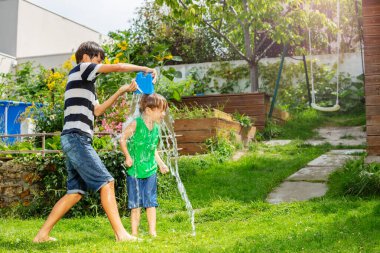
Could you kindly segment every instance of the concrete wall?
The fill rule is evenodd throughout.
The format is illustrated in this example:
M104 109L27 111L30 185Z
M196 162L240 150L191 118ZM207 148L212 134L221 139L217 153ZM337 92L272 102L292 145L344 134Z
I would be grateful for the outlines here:
M67 53L69 54L60 54L52 55L38 56L32 57L18 58L17 60L18 64L24 63L29 61L41 65L47 69L58 67L59 67L67 60L71 57L72 53Z
M348 53L341 56L340 61L340 72L348 73L352 76L355 77L363 73L362 65L362 61L360 52L358 53ZM172 67L178 71L181 77L176 77L174 81L179 81L185 79L189 75L192 70L196 69L200 77L201 77L206 73L209 68L215 68L220 64L217 62L206 62L208 63L187 64L181 65L165 66L166 69ZM333 65L337 63L337 55L317 55L312 58L321 64L325 64L332 67ZM243 79L239 81L239 88L241 92L250 92L250 87L244 89L249 80L247 79ZM272 64L281 61L279 57L275 58L265 58L260 61L261 64ZM230 61L232 66L246 65L246 63L243 59L238 61ZM300 62L291 58L287 57L285 60L285 64L290 63L298 63ZM223 81L221 79L217 79L219 83ZM296 57L295 58L300 59L303 57Z
M17 13L19 2L18 0L1 0L0 3L0 52L13 56L16 56L16 52L17 50L16 46L17 36Z

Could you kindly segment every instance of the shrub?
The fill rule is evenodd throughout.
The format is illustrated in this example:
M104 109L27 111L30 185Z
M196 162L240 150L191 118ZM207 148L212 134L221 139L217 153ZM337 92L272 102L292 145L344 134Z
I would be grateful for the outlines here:
M380 196L380 164L378 163L365 164L364 161L364 157L357 160L349 161L342 169L332 174L329 180L329 187L330 189L329 194L335 196L358 196L362 197L371 196Z
M18 206L16 212L12 210L2 210L2 213L16 214L20 217L24 218L33 217L46 217L50 212L55 203L66 193L66 185L67 173L65 167L65 160L62 154L56 154L43 157L34 155L30 155L27 157L18 158L18 162L22 163L26 166L35 166L39 180L33 183L39 184L40 191L35 193L34 198L28 207ZM120 151L112 151L108 152L102 152L98 154L106 167L115 179L115 191L119 209L121 215L128 215L129 213L127 206L127 196L125 174L124 169L122 165L124 161L124 157ZM104 213L101 207L99 194L89 192L80 202L76 204L66 216L69 217L77 217L85 215L95 216ZM176 188L174 179L162 176L158 172L158 186L159 196L169 196Z

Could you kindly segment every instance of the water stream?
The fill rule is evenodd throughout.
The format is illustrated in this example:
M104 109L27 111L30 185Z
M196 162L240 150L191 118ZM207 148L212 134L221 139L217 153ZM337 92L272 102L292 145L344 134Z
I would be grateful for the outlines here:
M174 121L170 114L168 109L165 117L160 126L161 133L160 136L160 140L158 149L160 153L161 158L169 168L171 175L175 177L178 189L182 199L185 203L186 208L191 222L192 231L192 235L195 236L195 224L194 211L191 203L187 195L186 190L183 184L179 174L178 161L179 156L176 138L173 125ZM126 119L126 120L123 124L123 129L129 125L135 119L140 116L139 107L139 103L141 98L141 94L134 94L130 101L129 105L131 109L130 114Z

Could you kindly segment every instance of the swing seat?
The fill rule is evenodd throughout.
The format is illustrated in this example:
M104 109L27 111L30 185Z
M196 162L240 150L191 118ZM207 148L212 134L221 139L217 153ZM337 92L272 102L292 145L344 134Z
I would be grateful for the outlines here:
M333 105L335 106L329 107L323 107L319 106L315 103L311 103L311 107L317 110L327 112L334 112L340 110L340 105L338 104Z

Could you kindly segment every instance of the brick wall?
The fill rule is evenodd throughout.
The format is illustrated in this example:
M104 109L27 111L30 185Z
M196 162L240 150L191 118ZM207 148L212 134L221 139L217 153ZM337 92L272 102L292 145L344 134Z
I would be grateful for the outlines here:
M0 208L14 206L20 204L25 206L29 205L34 195L38 193L39 188L37 184L34 183L38 178L34 168L32 166L19 164L12 160L13 161L1 162L0 160Z

